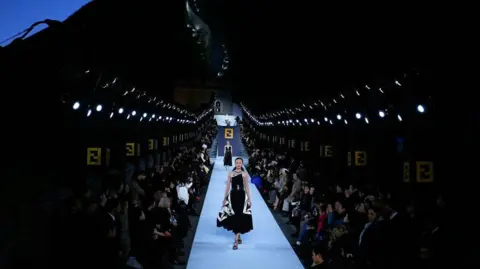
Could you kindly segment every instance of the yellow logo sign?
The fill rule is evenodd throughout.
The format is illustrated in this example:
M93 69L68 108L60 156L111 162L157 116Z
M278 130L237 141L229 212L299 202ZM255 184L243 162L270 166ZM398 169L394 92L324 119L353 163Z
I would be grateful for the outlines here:
M102 163L102 149L100 148L87 148L87 165L94 166L100 166Z
M151 150L157 150L158 148L158 141L155 139L149 139L148 142L148 149Z
M292 140L289 140L288 143L289 148L295 148L296 146L296 142L293 138Z
M302 142L301 143L301 151L305 151L306 152L310 151L309 141L308 143L308 141L304 141Z
M403 165L403 182L408 183L410 182L410 163L408 162L404 162Z
M331 145L321 145L320 148L320 156L323 157L331 157L333 156L332 147Z
M136 147L136 144L132 142L128 143L126 143L126 156L137 156L138 152L135 151L137 151L135 145Z
M225 130L224 135L225 139L233 139L234 135L234 129L232 128L225 128Z
M168 138L167 137L163 137L162 140L162 146L166 147L167 145L168 147Z
M433 162L427 161L417 161L416 164L416 181L419 183L429 183L433 182L434 179Z
M363 166L367 165L367 153L364 151L355 151L355 165L358 166Z

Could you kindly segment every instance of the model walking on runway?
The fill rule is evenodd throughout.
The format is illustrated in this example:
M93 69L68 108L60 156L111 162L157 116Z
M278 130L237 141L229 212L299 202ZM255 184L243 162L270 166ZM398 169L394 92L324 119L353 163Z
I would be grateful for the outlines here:
M243 159L239 157L235 159L235 167L233 171L229 173L225 193L222 210L217 219L217 227L222 227L230 231L233 231L235 238L233 249L237 250L239 244L242 244L240 234L245 234L253 229L253 224L251 210L252 205L247 173L243 170Z
M224 165L227 170L232 166L232 147L229 140L227 140L226 143L224 150Z

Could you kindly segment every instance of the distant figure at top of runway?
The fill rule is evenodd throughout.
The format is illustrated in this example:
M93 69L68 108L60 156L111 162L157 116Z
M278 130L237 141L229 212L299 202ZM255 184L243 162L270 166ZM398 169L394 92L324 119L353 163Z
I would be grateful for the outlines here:
M231 124L230 119L229 121L228 115L225 120L226 126L230 126Z
M253 230L253 224L251 210L252 205L250 191L248 183L248 176L243 167L243 159L239 157L235 159L235 167L232 172L229 173L227 180L227 184L222 209L217 219L217 227L222 227L229 231L233 231L235 238L233 250L237 250L239 244L242 244L240 234L244 234L252 230Z
M229 140L227 140L224 149L224 165L227 170L232 166L232 158L233 154L232 151L232 147Z

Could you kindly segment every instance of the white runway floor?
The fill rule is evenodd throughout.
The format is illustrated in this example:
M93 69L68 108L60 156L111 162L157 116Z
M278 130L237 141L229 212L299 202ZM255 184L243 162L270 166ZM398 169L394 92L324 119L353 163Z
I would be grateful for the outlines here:
M242 236L243 243L238 250L232 250L234 239L234 234L216 226L216 219L222 204L228 171L223 166L223 158L217 158L211 178L196 232L188 262L187 269L265 269L269 268L282 269L300 269L304 268L271 213L255 186L250 184L252 200L252 210L254 230Z

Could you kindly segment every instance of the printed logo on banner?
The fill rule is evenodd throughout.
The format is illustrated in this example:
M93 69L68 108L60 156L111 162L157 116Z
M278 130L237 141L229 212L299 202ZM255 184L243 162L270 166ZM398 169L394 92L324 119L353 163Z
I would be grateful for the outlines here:
M332 146L330 145L321 145L320 148L320 157L332 157L333 155Z
M416 164L416 181L419 183L429 183L433 182L434 179L433 162L427 161L417 161Z
M126 156L136 156L138 153L136 148L136 144L133 142L128 142L130 143L126 143Z
M168 146L168 138L166 137L162 137L162 146L164 146L164 147Z
M408 183L410 182L410 163L408 162L404 162L403 165L403 182Z
M87 148L87 165L92 166L98 166L102 164L102 149L100 148Z
M305 152L309 152L310 150L310 148L309 141L304 141L303 144L303 149Z
M292 140L289 140L289 148L295 148L296 146L296 142L293 138Z
M148 149L151 150L157 150L158 148L158 141L155 139L149 139L148 142Z
M355 151L355 165L358 166L363 166L367 165L367 153L364 151Z
M307 141L302 141L300 144L300 150L303 152L308 152L310 150L309 147L309 142Z
M234 129L232 128L225 128L224 135L225 139L233 139L234 135Z
M350 151L347 153L347 165L350 166L352 165L352 155Z

